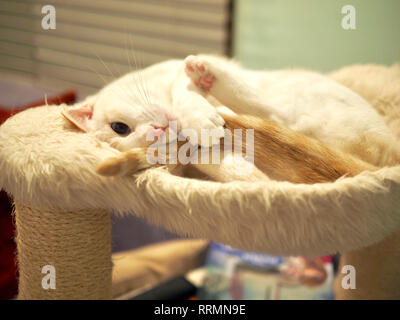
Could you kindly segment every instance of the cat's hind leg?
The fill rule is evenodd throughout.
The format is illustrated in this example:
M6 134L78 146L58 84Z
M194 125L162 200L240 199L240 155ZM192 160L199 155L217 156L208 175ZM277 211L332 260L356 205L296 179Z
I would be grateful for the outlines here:
M263 96L263 92L258 88L248 83L251 82L257 82L256 73L252 75L250 71L244 70L234 63L227 60L217 58L210 56L196 56L190 55L185 60L185 71L196 87L203 91L203 94L210 94L235 112L249 114L261 117L268 118L275 115L280 116L282 112L277 108L265 103Z
M183 67L179 71L175 80L172 84L171 90L172 98L171 96L173 112L178 115L181 130L186 132L193 131L189 138L193 144L198 144L204 147L208 147L214 144L218 144L221 137L224 137L224 120L218 113L215 107L202 95L202 91L192 83L190 79L186 76ZM212 132L208 139L202 139L202 130ZM193 140L197 135L197 143Z

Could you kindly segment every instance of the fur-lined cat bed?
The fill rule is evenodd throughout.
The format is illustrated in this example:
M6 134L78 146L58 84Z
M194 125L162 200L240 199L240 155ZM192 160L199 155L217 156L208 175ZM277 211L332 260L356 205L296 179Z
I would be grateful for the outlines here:
M102 177L93 170L99 161L117 154L114 149L78 131L62 117L60 106L44 106L23 112L8 120L0 129L0 186L13 195L16 202L40 212L86 211L96 209L132 212L150 222L177 233L194 236L228 244L240 249L288 255L319 255L338 252L350 252L385 241L391 236L399 244L400 222L400 166L390 167L348 178L342 178L333 183L306 185L275 181L222 183L185 178L172 175L162 168L152 168L132 177ZM355 66L336 71L332 77L358 92L372 103L385 118L390 127L398 130L400 100L399 67ZM393 254L394 246L389 245L387 254ZM388 278L392 271L385 271ZM360 288L364 285L358 282Z

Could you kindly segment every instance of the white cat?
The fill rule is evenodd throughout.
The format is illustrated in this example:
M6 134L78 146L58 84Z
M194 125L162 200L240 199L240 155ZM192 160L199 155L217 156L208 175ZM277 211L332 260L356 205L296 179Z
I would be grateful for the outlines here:
M396 164L400 159L398 143L381 117L370 104L354 92L323 75L313 72L298 70L266 71L253 71L242 68L239 64L221 57L201 55L188 57L183 61L175 60L159 63L143 70L130 73L106 86L97 94L88 98L76 107L66 109L63 114L84 131L91 132L121 151L148 145L153 142L145 140L146 134L151 130L157 138L167 128L169 120L177 119L181 129L191 128L200 134L200 129L217 129L216 134L211 141L201 141L202 146L206 146L219 140L223 135L223 120L214 106L224 105L237 113L245 113L271 119L294 130L319 140L329 146L354 155L374 165L381 166Z

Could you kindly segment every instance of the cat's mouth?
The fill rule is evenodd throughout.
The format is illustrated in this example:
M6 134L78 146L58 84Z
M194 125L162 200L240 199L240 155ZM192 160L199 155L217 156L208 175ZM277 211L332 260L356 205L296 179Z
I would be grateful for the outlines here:
M155 143L164 144L168 143L168 138L169 136L168 131L170 130L168 125L162 126L164 125L150 125L150 127L147 133L146 138L146 145L150 145Z

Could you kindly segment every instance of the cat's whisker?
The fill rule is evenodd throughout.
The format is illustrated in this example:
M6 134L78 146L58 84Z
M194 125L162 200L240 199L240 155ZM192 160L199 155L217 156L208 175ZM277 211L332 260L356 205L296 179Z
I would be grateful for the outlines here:
M146 99L147 104L153 104L151 97L150 91L148 89L144 80L143 75L141 70L143 66L143 63L141 58L139 62L140 68L137 73L138 83L138 87L142 88L141 89L141 93L143 94L145 101ZM133 48L133 44L132 37L130 37L132 49L133 57L135 62L136 68L137 70L138 68L138 57L135 50Z
M133 43L132 36L133 35L129 34L129 41L130 47L128 53L130 53L135 64L135 71L136 71L133 75L134 82L139 93L144 100L142 100L142 104L146 104L146 98L142 88L140 85L140 79L139 81L140 72L140 68L138 68L138 65L135 52L133 47ZM136 82L135 79L135 75L136 77Z
M126 36L126 54L128 62L129 68L131 71L133 68L131 61L131 58L129 53L128 40L128 33ZM128 92L129 91L134 94L135 97L138 98L135 93L133 89L128 88ZM134 74L133 72L132 75L133 81L135 84ZM136 69L135 70L136 72Z
M142 95L139 89L135 80L135 73L137 72L131 72L134 71L132 70L137 71L137 64L135 68L133 68L133 65L131 61L130 51L131 51L128 41L130 34L128 31L127 27L125 25L125 42L126 56L129 68L129 72L131 73L133 83L135 84L137 90L135 91L133 87L127 86L127 92L129 96L132 100L138 100L143 102L141 95ZM135 94L138 93L139 95Z
M130 70L135 69L134 70L136 71L131 73L132 79L133 82L136 87L137 91L139 94L139 96L137 96L135 90L130 88L128 88L128 90L131 94L133 93L135 98L136 98L140 101L142 101L142 99L140 91L137 86L135 78L135 74L137 70L137 65L134 69L133 66L131 60L130 50L130 46L128 43L128 38L129 34L127 32L125 41L126 47L126 54Z
M142 88L143 93L146 100L147 104L150 104L150 101L148 96L146 90L144 83L144 80L141 72L139 71L138 75L139 77L139 81Z
M98 59L102 64L109 74L110 77L114 79L116 79L116 77L115 76L107 66L101 57L96 54L95 52L92 52ZM104 76L97 71L91 67L89 66L87 66L87 68L101 78L105 85L106 85L110 82L106 80ZM125 95L120 95L123 96Z
M141 83L145 94L148 102L149 104L153 104L151 99L151 95L149 90L147 86L147 84L143 77L141 77ZM142 67L143 65L143 60L139 57Z
M130 33L130 52L132 55L133 61L134 59L136 74L135 72L136 77L136 81L135 83L138 89L143 96L144 100L146 100L146 97L142 86L141 85L140 75L141 75L140 71L142 67L143 66L138 66L138 63L136 53L134 49L133 40L132 41L132 36Z
M138 74L138 83L141 88L141 91L143 95L146 102L146 104L150 104L150 100L148 94L144 85L144 81L142 72L139 69Z
M109 82L105 79L106 78L102 75L97 71L91 67L90 66L86 66L89 70L97 75L104 83L106 86Z
M104 68L108 73L110 78L113 80L117 79L117 77L115 75L107 65L104 61L97 53L92 50L93 57L94 56L96 56L99 61L103 66ZM100 75L100 73L95 70L94 70L88 66L91 70L91 71L96 73L99 77L103 79L104 83L107 85L110 81L105 80L104 76Z
M117 79L117 78L107 65L106 65L104 61L98 54L94 52L94 53L99 60L107 71L108 71L110 75L113 79L113 80L116 79Z
M132 75L133 81L135 85L135 88L139 95L140 100L143 105L146 105L147 103L146 97L141 86L140 85L140 81L139 74L140 76L140 71L136 71L135 74ZM134 90L134 88L130 89L133 90Z

